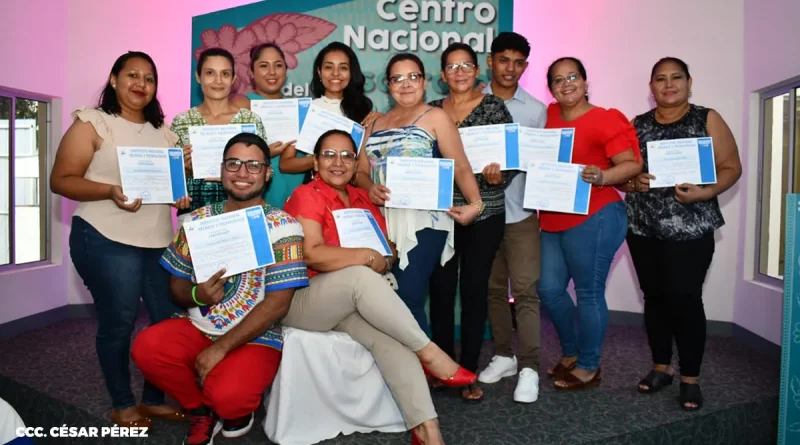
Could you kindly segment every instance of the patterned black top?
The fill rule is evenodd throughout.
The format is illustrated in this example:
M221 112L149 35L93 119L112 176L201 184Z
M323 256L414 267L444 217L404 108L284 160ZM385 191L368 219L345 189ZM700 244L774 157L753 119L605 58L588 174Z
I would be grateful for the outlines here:
M487 93L482 100L460 124L458 128L477 126L512 123L514 119L501 98ZM475 175L481 197L485 205L484 211L475 221L480 221L496 215L505 213L505 188L518 172L514 171L502 171L504 183L496 185L490 185L480 172ZM467 205L466 200L456 185L453 196L453 206ZM432 106L442 108L443 98L428 103Z
M710 200L685 205L676 199L673 187L651 189L648 193L632 192L626 194L627 212L630 230L637 235L667 240L679 241L696 239L723 226L724 222L716 196ZM648 171L647 142L673 139L707 137L707 120L710 109L691 104L689 112L677 121L669 124L661 124L655 120L655 109L636 117L633 123L640 141L640 148L644 163L644 172Z

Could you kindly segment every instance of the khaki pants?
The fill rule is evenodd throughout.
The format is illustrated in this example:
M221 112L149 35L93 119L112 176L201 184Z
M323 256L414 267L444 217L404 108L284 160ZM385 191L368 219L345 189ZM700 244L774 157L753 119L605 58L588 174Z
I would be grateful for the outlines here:
M515 299L518 339L518 362L520 369L527 367L538 372L540 343L540 301L536 291L536 285L541 273L540 236L538 217L535 213L520 222L506 225L503 240L497 252L492 268L488 295L489 317L497 355L508 357L514 357L512 340L513 336L513 327L508 299L509 279L511 284L511 294Z
M373 356L403 415L407 426L411 428L437 417L432 401L427 381L419 360L415 353L431 342L421 329L407 307L381 276L365 266L354 266L333 272L320 274L312 278L309 286L295 291L290 310L281 323L285 326L304 330L321 332L333 330L346 333L369 350Z

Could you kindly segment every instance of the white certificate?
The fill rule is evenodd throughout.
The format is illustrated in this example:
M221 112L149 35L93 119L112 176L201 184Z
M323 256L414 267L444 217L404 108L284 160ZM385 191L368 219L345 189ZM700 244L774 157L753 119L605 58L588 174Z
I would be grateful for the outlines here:
M713 184L717 182L713 143L711 137L703 137L656 141L647 142L648 173L656 177L650 183L650 188L672 187L678 184L686 183L699 185L706 184Z
M187 195L186 183L184 169L184 161L182 149L174 148L121 147L117 147L117 152L123 193L127 196L129 203L140 197L143 204L170 204Z
M224 278L270 265L275 263L274 254L269 236L269 232L262 207L255 206L244 209L187 222L183 225L190 251L195 276L197 283L203 283L220 270L225 269Z
M385 256L392 256L391 249L377 221L369 210L361 209L340 209L332 212L334 217L341 247L354 248L368 248L373 249Z
M525 127L519 127L519 152L518 157L515 161L518 168L522 170L532 162L537 161L570 163L572 159L572 155L575 129L570 128L544 129Z
M264 126L269 144L279 141L285 143L293 140L297 140L312 101L310 98L295 98L293 99L257 100L251 100L251 110L260 117Z
M309 154L313 154L313 150L316 143L320 136L328 130L337 129L350 134L355 143L357 150L360 149L361 144L364 134L364 127L348 118L331 112L316 106L311 105L306 116L295 146L297 150Z
M467 127L458 129L465 152L473 172L478 173L482 172L485 167L493 163L499 163L501 171L514 167L508 167L507 160L509 153L518 153L518 124L499 124L491 125Z
M427 210L448 210L452 205L454 182L454 161L450 159L410 157L388 157L386 171L386 186L390 191L390 200L386 201L385 207Z
M580 176L585 166L571 163L534 161L528 165L523 206L525 208L556 212L578 214L588 214L591 191L591 184L584 181Z
M221 174L222 154L227 143L233 136L243 132L256 133L256 124L233 124L231 125L215 125L193 126L189 128L189 137L192 148L192 174L195 179L208 178L219 178Z

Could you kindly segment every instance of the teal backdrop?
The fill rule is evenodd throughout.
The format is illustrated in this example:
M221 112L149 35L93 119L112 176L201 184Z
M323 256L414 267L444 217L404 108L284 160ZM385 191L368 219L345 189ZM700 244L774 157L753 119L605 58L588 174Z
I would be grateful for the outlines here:
M234 55L237 78L234 88L236 94L244 95L253 91L249 65L249 50L260 43L271 42L278 44L286 53L288 69L284 97L311 97L309 87L312 76L313 62L319 50L331 42L340 41L349 45L357 55L366 79L366 91L378 111L385 112L391 105L385 82L385 67L392 55L402 52L413 52L424 62L427 80L426 101L437 99L447 95L447 88L440 75L440 56L444 48L455 38L470 45L478 54L481 73L478 82L489 82L490 76L486 61L493 38L500 32L513 30L513 0L460 1L449 0L266 0L255 3L193 17L192 26L191 70L186 73L191 79L191 106L202 104L202 94L194 76L199 52L208 47L223 47ZM460 325L460 303L456 300L456 325ZM490 336L487 324L486 337Z
M252 91L252 79L249 72L249 50L259 43L274 42L280 46L287 54L288 79L283 91L286 97L310 97L309 85L312 77L313 60L321 48L333 41L345 42L355 51L367 79L366 88L378 111L386 111L390 105L385 82L385 66L393 54L412 51L422 59L429 80L425 99L432 100L445 96L447 89L440 75L440 54L454 37L469 44L478 52L481 71L480 81L489 81L488 69L485 61L493 39L499 32L513 30L513 0L462 1L450 0L268 0L193 17L191 63L191 107L202 103L202 95L194 77L198 53L207 47L223 47L235 56L237 79L234 92L242 95Z
M788 194L786 198L785 234L784 299L782 350L781 379L779 417L778 445L791 445L800 444L800 194Z

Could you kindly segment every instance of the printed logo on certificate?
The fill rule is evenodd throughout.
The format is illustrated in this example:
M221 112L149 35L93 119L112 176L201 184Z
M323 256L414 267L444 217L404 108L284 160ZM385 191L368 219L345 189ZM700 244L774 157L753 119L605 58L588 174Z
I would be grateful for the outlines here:
M341 247L352 248L367 248L372 249L388 257L392 256L392 251L377 221L369 210L361 209L341 209L332 212L336 225Z
M183 225L190 251L196 282L203 283L220 270L226 269L223 278L275 264L275 260L266 219L261 206L255 206L240 210L186 222Z
M698 185L713 184L717 182L713 142L711 137L704 137L700 138L689 138L647 142L648 173L656 177L650 183L650 188L657 188L672 187L676 185L685 183Z
M408 157L388 157L387 161L386 174L386 186L390 191L390 198L384 205L388 208L397 208L447 211L452 205L454 182L454 163L453 159Z
M141 199L143 204L171 204L183 197L188 195L185 180L183 151L179 148L127 147L117 147L117 151L122 190L128 199L127 203L131 203L137 199Z
M551 162L531 162L528 167L528 173L526 179L523 207L529 209L534 209L553 212L588 215L591 192L591 185L583 180L581 175L585 166L578 164Z
M336 129L341 130L349 134L355 143L357 150L360 149L364 134L364 127L357 123L345 117L316 106L311 105L305 118L295 145L296 150L309 154L313 154L314 146L321 135L329 130Z
M290 99L258 100L251 100L251 110L260 117L270 144L276 142L287 142L298 139L301 130L311 105L311 98L292 98Z
M194 179L217 178L221 176L222 153L227 142L234 136L241 133L256 133L256 124L231 124L229 125L215 125L193 126L189 128L189 139L192 146L192 175Z

